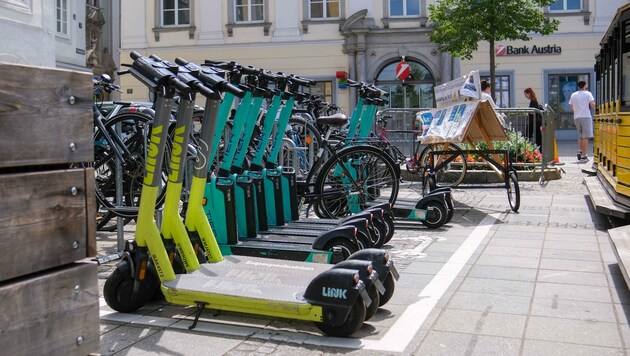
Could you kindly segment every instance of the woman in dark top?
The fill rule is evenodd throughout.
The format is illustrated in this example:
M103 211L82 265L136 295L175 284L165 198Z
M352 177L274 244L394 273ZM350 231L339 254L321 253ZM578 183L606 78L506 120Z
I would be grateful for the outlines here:
M535 142L539 147L540 152L542 152L542 140L541 131L542 121L542 117L540 113L530 114L529 117L528 133L527 134L528 138L534 138ZM535 93L532 88L525 88L524 93L525 97L530 100L529 107L531 108L542 109L538 102L537 97Z

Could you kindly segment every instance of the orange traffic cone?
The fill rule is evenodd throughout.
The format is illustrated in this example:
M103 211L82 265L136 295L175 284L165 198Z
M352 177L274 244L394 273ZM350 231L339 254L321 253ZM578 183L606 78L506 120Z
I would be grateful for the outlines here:
M554 136L554 158L553 162L557 164L558 163L559 163L558 153L557 144Z

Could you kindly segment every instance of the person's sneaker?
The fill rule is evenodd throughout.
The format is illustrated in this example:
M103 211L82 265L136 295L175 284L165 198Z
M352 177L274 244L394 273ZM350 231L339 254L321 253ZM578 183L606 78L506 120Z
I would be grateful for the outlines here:
M582 156L581 151L578 151L577 154L577 160L582 160Z
M580 160L583 161L587 161L590 159L586 156L581 156Z

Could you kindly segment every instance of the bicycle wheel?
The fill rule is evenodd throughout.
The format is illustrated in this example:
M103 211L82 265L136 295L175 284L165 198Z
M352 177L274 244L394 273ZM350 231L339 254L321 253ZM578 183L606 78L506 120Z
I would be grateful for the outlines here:
M96 198L103 208L110 211L116 215L128 218L136 217L137 213L134 209L127 211L115 208L131 208L139 206L140 195L145 172L145 165L147 145L150 137L150 126L152 118L145 115L134 113L125 113L107 120L104 125L110 135L117 134L128 151L128 154L124 154L124 164L118 165L121 169L122 185L122 200L117 199L116 178L117 167L115 155L113 149L105 139L102 132L98 131L95 135L96 148L94 165L95 173L95 184ZM169 154L164 157L162 172L162 185L157 199L156 208L164 202L166 185L168 177L168 166Z
M289 125L285 134L295 145L294 147L285 146L288 150L292 150L295 152L283 152L283 157L292 159L282 163L286 166L291 166L295 168L298 177L306 177L313 166L318 151L322 144L322 139L321 134L313 123L302 117L294 116L289 119Z
M429 167L429 161L431 156L431 152L438 151L448 151L453 153L433 155L435 172L435 178L436 186L441 187L446 186L455 187L463 181L466 171L466 156L462 151L460 147L451 143L428 144L423 150L420 156L420 164L424 167Z
M516 173L513 171L509 171L506 183L506 187L507 191L508 199L511 209L515 212L517 212L520 206L520 190Z
M338 218L359 212L373 205L388 202L393 205L396 200L399 188L400 175L393 161L389 155L372 146L361 145L348 147L341 150L324 163L316 178L314 191L318 198L316 204L320 205L315 209L328 218Z

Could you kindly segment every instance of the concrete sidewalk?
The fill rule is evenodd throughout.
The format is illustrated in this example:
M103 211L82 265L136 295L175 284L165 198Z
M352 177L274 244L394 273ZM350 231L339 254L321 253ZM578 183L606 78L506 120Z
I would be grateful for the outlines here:
M133 314L115 313L101 303L101 353L127 355L163 354L186 355L336 354L501 355L589 355L628 354L630 350L630 292L619 270L608 240L609 220L592 209L580 169L591 163L578 162L575 155L577 143L571 141L558 141L558 148L563 176L542 186L535 182L521 182L521 208L517 214L509 210L505 189L455 189L454 194L457 209L452 223L439 229L397 230L393 239L386 247L395 258L401 276L393 298L351 340L324 337L309 323L231 313L204 313L197 329L189 331L194 309L157 303L145 307ZM99 233L99 246L103 253L111 252L112 236ZM416 184L405 184L400 197L418 197ZM101 287L112 266L99 266Z

